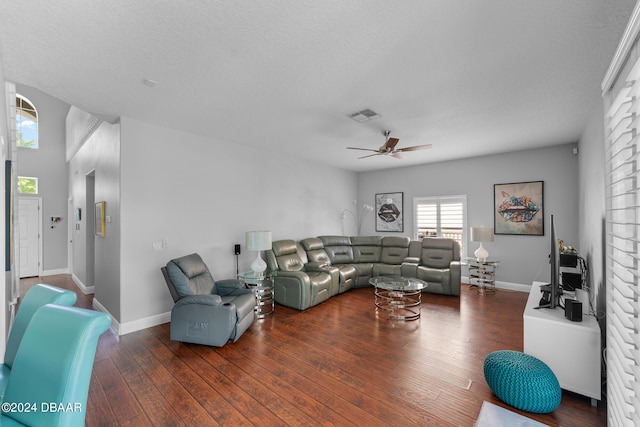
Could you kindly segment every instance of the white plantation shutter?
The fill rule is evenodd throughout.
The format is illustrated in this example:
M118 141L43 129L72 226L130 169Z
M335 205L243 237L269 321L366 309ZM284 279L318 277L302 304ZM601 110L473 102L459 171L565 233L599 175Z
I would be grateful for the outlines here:
M414 238L419 240L425 237L447 237L458 241L461 247L461 256L465 257L466 251L466 195L460 196L451 196L416 198L414 200L414 211L415 225Z
M425 230L427 234L419 237L428 237L431 232L435 233L437 236L438 224L438 205L437 201L425 201L416 205L416 210L417 230Z
M640 306L639 302L640 200L640 189L638 175L639 166L640 112L640 61L638 61L627 75L621 77L615 85L611 82L605 87L605 184L606 206L606 237L607 347L607 377L608 419L609 425L622 426L640 426L640 359L639 322Z
M450 199L441 200L440 208L441 230L442 234L445 235L454 231L464 229L464 201L457 199L454 200Z

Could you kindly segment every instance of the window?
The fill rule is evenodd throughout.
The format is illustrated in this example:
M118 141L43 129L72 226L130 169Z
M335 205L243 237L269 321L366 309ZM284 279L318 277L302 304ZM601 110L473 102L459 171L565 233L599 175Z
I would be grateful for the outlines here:
M31 102L20 95L16 95L16 131L17 135L16 140L17 146L27 148L38 149L38 123L37 112Z
M638 60L620 87L614 86L605 95L605 105L608 109L605 115L605 166L606 232L605 236L606 250L606 336L608 416L608 425L638 425L640 418L640 391L637 386L640 381L640 357L638 335L638 320L640 316L639 296L640 292L639 276L640 258L640 212L638 208L640 201L640 160L638 156L640 145L638 138L640 131L638 100L640 96L640 60Z
M22 177L18 176L18 192L22 194L29 194L34 195L38 194L38 178L34 177Z
M415 220L414 231L414 236L418 241L425 237L443 237L455 239L460 244L461 252L461 257L466 257L466 195L460 196L424 197L414 199L414 216Z

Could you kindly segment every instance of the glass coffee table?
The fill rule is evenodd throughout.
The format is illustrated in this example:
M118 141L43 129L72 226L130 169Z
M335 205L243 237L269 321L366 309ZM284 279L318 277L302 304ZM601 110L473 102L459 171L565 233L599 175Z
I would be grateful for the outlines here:
M377 310L380 310L387 314L389 319L395 320L408 321L416 320L420 317L421 295L423 290L429 286L427 282L414 278L398 276L381 276L370 278L369 283L375 287L375 305Z

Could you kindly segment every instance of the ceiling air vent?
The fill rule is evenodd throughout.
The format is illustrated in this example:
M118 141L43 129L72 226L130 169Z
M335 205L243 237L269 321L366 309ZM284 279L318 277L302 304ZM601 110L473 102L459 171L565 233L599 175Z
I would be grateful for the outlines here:
M366 109L350 114L349 117L358 122L361 123L380 117L380 115L370 109Z

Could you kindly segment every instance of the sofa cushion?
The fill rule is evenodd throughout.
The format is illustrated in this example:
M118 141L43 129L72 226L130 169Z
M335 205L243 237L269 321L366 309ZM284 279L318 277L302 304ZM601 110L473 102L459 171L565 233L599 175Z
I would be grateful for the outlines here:
M400 265L409 254L409 247L410 239L407 237L399 237L387 236L382 239L382 244L380 262L385 264Z
M448 287L450 283L450 273L449 269L427 268L429 267L419 266L417 269L417 278L424 281L428 282L435 282L442 283L444 287Z
M452 255L451 251L440 249L423 249L422 253L421 262L422 265L433 268L448 268L452 259Z
M323 242L318 238L306 238L308 239L301 240L300 243L306 252L308 258L310 262L315 262L321 264L326 264L330 266L331 262L324 248Z
M434 268L449 268L451 261L460 261L460 251L458 243L455 240L447 238L424 238L422 242L421 261L421 265Z
M296 253L297 249L296 244L294 240L280 240L272 242L272 250L275 256L287 255Z
M402 268L401 264L396 265L390 264L378 263L373 265L373 276L400 276L402 273L401 268Z
M381 246L383 237L381 236L353 236L349 239L352 246Z
M354 261L353 251L349 237L343 236L319 236L324 245L324 248L332 264L344 264L353 263Z
M301 271L304 267L304 262L301 257L296 242L292 240L280 240L272 242L272 250L277 262L279 269L285 271Z
M354 257L354 262L359 263L380 263L382 236L355 236L350 238Z
M347 236L336 236L332 235L330 236L319 236L318 238L323 242L324 246L351 246L351 239Z
M304 264L296 253L291 255L285 255L278 257L278 264L281 270L286 271L302 271L304 268Z

